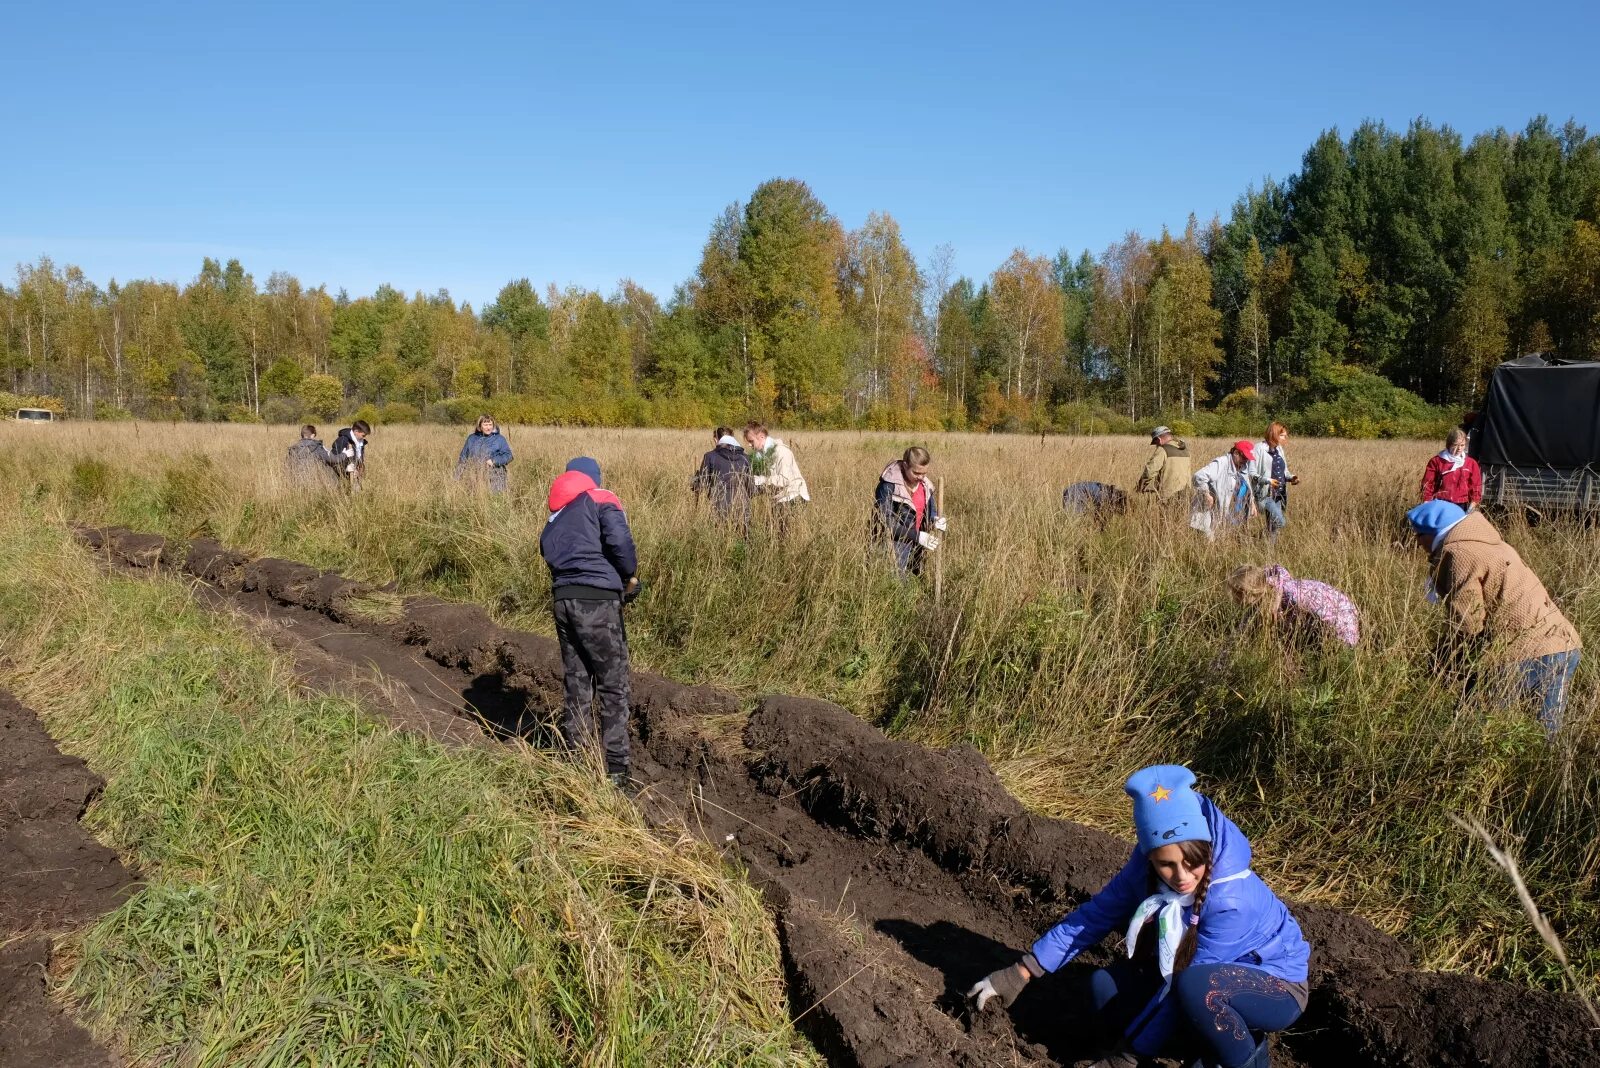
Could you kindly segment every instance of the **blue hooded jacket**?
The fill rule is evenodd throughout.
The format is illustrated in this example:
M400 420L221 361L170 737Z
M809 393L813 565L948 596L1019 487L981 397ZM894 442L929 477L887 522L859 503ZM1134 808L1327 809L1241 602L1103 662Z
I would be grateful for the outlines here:
M1196 794L1211 834L1213 853L1210 888L1202 907L1195 954L1190 965L1235 964L1259 969L1293 984L1307 982L1310 948L1292 914L1256 874L1226 882L1215 881L1248 869L1253 852L1245 834L1206 797ZM1154 876L1144 851L1136 846L1125 865L1099 892L1039 938L1031 951L1044 970L1053 972L1099 941L1113 930L1124 932L1138 905L1153 893ZM1166 997L1152 1014L1148 1007L1135 1018L1134 1050L1144 1055L1159 1055L1177 1020L1174 998Z
M481 462L488 459L500 468L511 464L513 457L512 452L506 439L498 430L491 434L484 434L476 430L466 438L458 458L458 464L464 463L470 460Z
M566 472L553 481L547 501L550 515L540 539L540 551L550 571L554 600L569 597L588 600L621 599L627 582L637 571L637 555L629 526L619 498L599 486L600 467L592 458L580 457L569 463Z

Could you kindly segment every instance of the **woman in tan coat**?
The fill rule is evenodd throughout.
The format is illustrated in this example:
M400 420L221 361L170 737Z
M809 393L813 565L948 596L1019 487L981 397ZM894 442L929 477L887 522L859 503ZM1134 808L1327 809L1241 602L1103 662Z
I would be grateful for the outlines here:
M1540 702L1540 720L1552 735L1560 726L1572 679L1580 659L1582 643L1578 632L1555 605L1540 580L1480 512L1466 513L1459 505L1435 499L1417 506L1406 515L1421 545L1430 551L1432 596L1444 603L1458 646L1482 645L1487 661L1503 671L1516 690Z

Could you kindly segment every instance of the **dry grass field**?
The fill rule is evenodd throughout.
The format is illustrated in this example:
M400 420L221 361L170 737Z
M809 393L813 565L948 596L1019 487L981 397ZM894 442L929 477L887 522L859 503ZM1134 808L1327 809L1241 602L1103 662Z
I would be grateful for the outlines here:
M1347 905L1413 941L1429 964L1560 985L1558 970L1519 911L1509 883L1450 817L1476 817L1519 858L1530 887L1585 972L1600 971L1596 668L1584 662L1564 732L1552 745L1525 711L1492 708L1433 666L1440 613L1424 599L1425 560L1400 526L1433 443L1292 440L1289 455L1301 480L1284 534L1271 545L1256 531L1210 544L1186 528L1186 515L1139 507L1102 525L1061 512L1061 487L1078 479L1132 486L1148 448L1140 439L805 433L786 436L810 482L814 503L782 540L758 517L747 539L711 520L687 489L709 432L512 429L511 492L496 499L450 478L464 429L377 427L364 491L350 498L291 487L282 470L292 428L73 424L0 428L6 507L44 522L116 523L172 535L210 534L233 546L339 568L356 577L478 601L513 626L547 632L548 580L537 551L548 483L572 455L596 456L629 511L648 588L629 616L636 661L685 681L830 697L904 738L978 747L1031 808L1123 831L1122 778L1151 761L1188 762L1257 842L1256 870L1288 893ZM1233 565L1269 561L1345 589L1363 611L1359 650L1296 648L1243 623L1221 585ZM930 446L950 521L939 581L897 582L867 536L872 492L881 467L913 442ZM1586 636L1600 635L1596 529L1507 518L1501 526ZM1224 441L1193 442L1197 466L1222 452Z

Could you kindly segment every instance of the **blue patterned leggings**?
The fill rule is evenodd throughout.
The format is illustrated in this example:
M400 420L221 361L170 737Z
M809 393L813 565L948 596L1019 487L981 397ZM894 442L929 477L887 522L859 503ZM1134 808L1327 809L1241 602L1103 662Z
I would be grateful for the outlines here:
M1154 1014L1171 1022L1143 1024L1132 1042L1134 1050L1145 1054L1199 1058L1209 1068L1243 1068L1257 1052L1261 1034L1287 1029L1301 1015L1302 1005L1292 985L1260 969L1230 964L1195 964L1177 974L1165 1005ZM1150 1021L1151 1001L1160 991L1161 981L1153 966L1124 960L1094 972L1091 978L1091 996L1112 1041L1136 1017Z
M1281 1031L1294 1023L1303 1010L1289 983L1258 969L1230 964L1194 965L1176 974L1171 994L1203 1046L1202 1062L1230 1068L1238 1068L1248 1063L1258 1047L1257 1033Z

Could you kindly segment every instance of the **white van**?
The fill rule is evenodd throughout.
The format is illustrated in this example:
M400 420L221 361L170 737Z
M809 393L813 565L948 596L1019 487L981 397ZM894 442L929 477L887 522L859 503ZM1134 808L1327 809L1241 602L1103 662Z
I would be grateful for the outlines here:
M53 412L47 409L31 408L21 408L16 411L15 418L18 421L33 423L46 422L53 422L55 417Z

